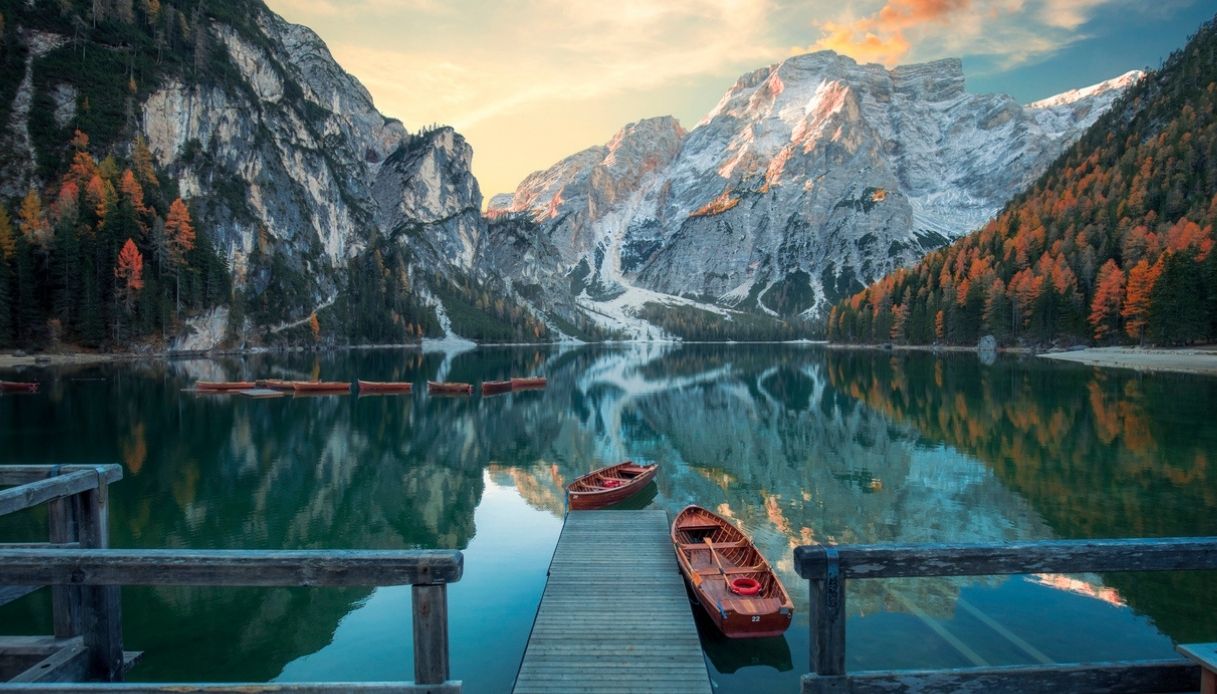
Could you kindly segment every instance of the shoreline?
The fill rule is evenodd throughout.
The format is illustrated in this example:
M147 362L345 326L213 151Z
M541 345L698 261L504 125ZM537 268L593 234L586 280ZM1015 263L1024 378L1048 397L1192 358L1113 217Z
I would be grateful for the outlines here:
M1040 353L1038 357L1100 368L1112 368L1127 369L1144 372L1165 372L1211 376L1217 376L1217 347L1168 349L1121 347L1092 347L1087 349L1066 352Z

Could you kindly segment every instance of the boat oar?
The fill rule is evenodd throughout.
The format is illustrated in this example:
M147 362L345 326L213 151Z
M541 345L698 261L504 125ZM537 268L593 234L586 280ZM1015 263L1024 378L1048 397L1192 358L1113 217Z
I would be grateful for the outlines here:
M717 565L724 581L729 591L731 591L731 583L727 576L725 568L714 547L710 537L706 537L702 539L708 547L714 561Z

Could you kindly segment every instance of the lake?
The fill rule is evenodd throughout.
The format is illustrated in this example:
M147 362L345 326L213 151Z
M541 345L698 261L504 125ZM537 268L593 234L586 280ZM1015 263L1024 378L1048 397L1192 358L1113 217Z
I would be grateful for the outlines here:
M796 602L797 618L783 639L729 642L698 620L716 692L794 691L808 666L807 585L793 573L791 548L810 542L873 543L1217 535L1217 378L1106 371L1030 358L1007 358L985 366L973 355L830 350L812 345L653 345L485 348L452 355L393 350L114 364L40 372L42 395L0 397L0 464L123 463L126 477L112 487L111 545L144 548L458 548L465 551L465 577L449 590L452 674L471 692L509 692L529 633L562 521L564 484L590 469L629 458L661 465L655 485L627 505L676 511L693 502L736 520L775 566ZM1217 638L1217 583L1201 572L850 581L847 666L851 670L1171 657L1174 642ZM383 680L412 678L409 588L375 589L125 588L123 598L126 647L146 652L134 680ZM316 397L257 400L183 392L197 379L451 380L476 382L532 374L548 376L547 390L486 397ZM0 610L0 633L50 633L49 597L42 591ZM0 522L4 541L45 540L45 518L26 512Z

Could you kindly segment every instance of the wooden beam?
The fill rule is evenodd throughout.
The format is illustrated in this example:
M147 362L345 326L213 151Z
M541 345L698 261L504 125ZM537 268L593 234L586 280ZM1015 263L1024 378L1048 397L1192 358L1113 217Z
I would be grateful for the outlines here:
M1148 692L1172 692L1197 691L1201 677L1198 667L1182 660L1161 660L1048 666L1022 666L924 671L900 671L868 672L824 678L810 673L802 678L802 694L819 694L845 692L852 694L889 694L923 692L951 692L981 694L1020 694L1024 692L1107 692L1121 694Z
M811 633L810 644L810 663L813 672L822 675L845 675L846 618L845 607L845 580L840 574L839 560L833 547L824 547L825 569L824 574L809 581L809 616Z
M120 587L116 585L87 585L81 589L80 629L87 652L87 675L89 679L107 682L122 681L124 673L124 661ZM76 506L77 529L80 545L93 551L106 550L109 545L109 502L108 487L98 470L95 474L97 486L80 494ZM69 550L45 550L50 551L73 551Z
M8 586L0 585L0 606L4 606L36 591L43 586Z
M1171 538L1018 542L994 544L930 544L836 545L843 578L888 578L897 577L1140 571L1217 569L1217 537ZM810 579L824 574L825 568L824 552L814 545L797 547L794 552L796 569L802 577Z
M84 679L87 675L88 652L79 639L72 639L70 643L66 644L12 679L10 683L67 682Z
M268 694L340 694L344 692L386 694L461 694L462 686L459 681L450 681L442 684L432 685L423 685L405 682L289 683L72 683L0 685L0 692L16 692L44 694Z
M56 637L69 638L80 634L82 595L79 586L51 586L52 598L52 614L53 630ZM51 543L70 543L79 548L79 530L77 520L77 502L72 499L57 499L48 503L48 533ZM55 470L53 476L61 471Z
M310 586L375 586L448 583L460 580L463 569L463 556L458 550L299 550L277 551L236 550L169 550L87 549L69 550L47 549L43 550L0 550L0 584L99 585Z
M415 681L421 684L436 684L446 682L449 677L449 653L446 584L430 585L413 585L412 592L414 663Z
M60 475L80 471L93 471L99 468L103 470L107 482L112 483L121 480L123 476L122 466L117 464L97 465L0 465L0 486L23 485L53 477L52 470L58 467Z
M27 509L52 500L74 495L97 487L99 476L95 470L81 470L59 476L0 490L0 516Z

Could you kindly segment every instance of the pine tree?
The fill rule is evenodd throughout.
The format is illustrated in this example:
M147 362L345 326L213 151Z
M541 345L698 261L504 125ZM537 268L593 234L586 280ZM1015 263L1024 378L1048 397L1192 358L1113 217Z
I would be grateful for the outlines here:
M14 341L14 334L12 288L12 273L8 261L0 256L0 347L7 347L12 345Z
M0 204L0 260L4 261L8 261L12 259L16 252L17 247L10 217L7 210L3 204Z
M151 188L159 188L159 182L155 172L152 155L147 143L142 135L137 135L132 148L132 161L134 172L140 183Z

